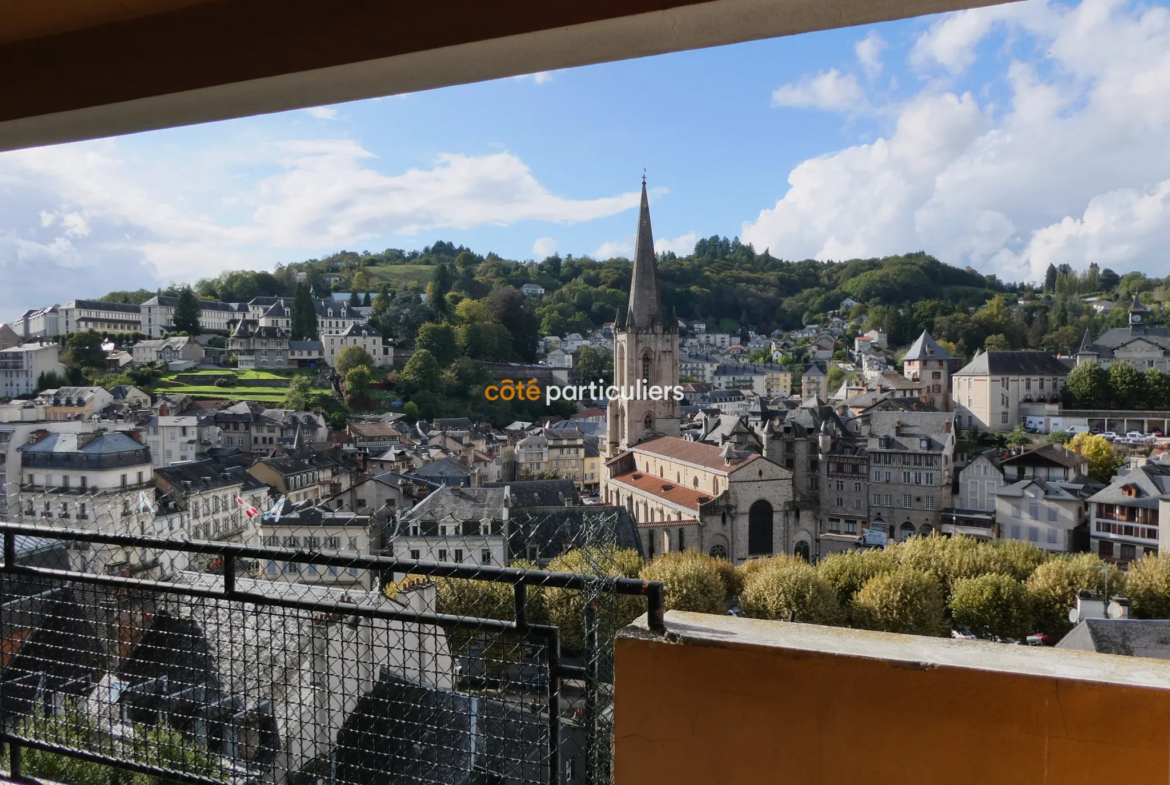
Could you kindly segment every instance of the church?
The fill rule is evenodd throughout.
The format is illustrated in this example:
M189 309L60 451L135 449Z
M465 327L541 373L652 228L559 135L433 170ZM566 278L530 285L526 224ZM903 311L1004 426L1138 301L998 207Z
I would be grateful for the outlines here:
M1140 371L1152 368L1170 372L1170 329L1147 325L1146 320L1149 315L1149 309L1141 303L1139 296L1135 295L1129 314L1128 327L1110 328L1094 341L1087 329L1076 357L1078 363L1093 361L1107 369L1114 362L1128 362Z
M661 399L620 397L609 400L602 493L606 504L625 506L635 519L646 556L694 548L741 564L747 558L786 553L791 549L792 471L763 455L728 443L722 447L681 438L680 403L668 395ZM619 390L673 387L679 385L679 338L677 317L664 314L658 280L646 185L643 179L629 300L626 309L619 309L614 326L614 384Z

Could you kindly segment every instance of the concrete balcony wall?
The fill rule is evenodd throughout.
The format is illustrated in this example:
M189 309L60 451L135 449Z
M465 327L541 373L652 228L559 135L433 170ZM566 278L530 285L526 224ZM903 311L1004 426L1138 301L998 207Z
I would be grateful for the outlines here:
M743 783L906 785L1044 783L1166 783L1170 778L1170 662L998 644L927 638L669 611L665 639L636 625L623 631L616 643L616 785Z

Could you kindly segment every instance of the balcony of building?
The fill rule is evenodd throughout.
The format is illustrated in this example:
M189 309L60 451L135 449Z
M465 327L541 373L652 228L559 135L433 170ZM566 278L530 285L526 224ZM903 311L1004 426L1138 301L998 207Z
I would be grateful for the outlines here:
M1165 783L1170 775L1170 736L1166 733L1170 698L1170 663L1146 659L675 612L667 612L665 636L637 626L621 632L616 643L615 776L616 783L752 783L906 785L934 783L1090 783L1094 782Z

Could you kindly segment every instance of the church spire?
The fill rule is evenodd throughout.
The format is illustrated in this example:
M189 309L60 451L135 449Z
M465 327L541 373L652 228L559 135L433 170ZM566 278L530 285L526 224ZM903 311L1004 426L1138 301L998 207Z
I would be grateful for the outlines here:
M627 322L637 328L649 328L655 321L662 323L662 310L657 276L655 252L649 210L645 176L643 176L639 220L636 241Z

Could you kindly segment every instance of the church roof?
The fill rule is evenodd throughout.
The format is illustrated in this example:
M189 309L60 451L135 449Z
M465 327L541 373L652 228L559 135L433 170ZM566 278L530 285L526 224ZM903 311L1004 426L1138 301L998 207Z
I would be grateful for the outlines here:
M643 178L639 219L635 247L635 254L628 310L628 317L625 321L637 327L647 327L654 323L663 321L660 295L656 267L656 260L645 181Z

